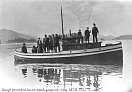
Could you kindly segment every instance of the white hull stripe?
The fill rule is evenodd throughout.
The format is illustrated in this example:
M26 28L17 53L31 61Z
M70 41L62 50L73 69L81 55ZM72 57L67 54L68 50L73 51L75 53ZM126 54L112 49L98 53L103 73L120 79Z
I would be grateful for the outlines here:
M96 52L100 51L98 52L102 51L115 49L119 48L123 48L122 47L121 45L114 45L116 46L112 46L97 48L90 49L80 50L67 51L63 51L59 53L22 53L16 50L15 49L15 54L17 54L25 56L55 56L62 55L66 55L69 54L67 55L71 54L75 54L86 53L91 53Z
M120 48L111 49L107 50L109 49L105 50L100 50L91 52L77 53L72 53L66 54L62 55L64 54L57 55L59 54L55 55L51 55L47 56L43 55L36 56L38 55L31 55L33 56L29 55L23 55L16 53L15 52L15 56L22 58L30 58L34 59L37 58L35 59L39 58L37 59L50 58L59 58L68 57L72 57L83 56L92 55L104 53L116 51L122 50L121 46Z

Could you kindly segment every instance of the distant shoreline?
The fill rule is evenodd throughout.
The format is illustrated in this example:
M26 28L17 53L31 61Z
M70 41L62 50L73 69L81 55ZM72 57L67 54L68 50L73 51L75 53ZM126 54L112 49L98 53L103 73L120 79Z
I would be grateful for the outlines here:
M0 45L14 45L23 44L23 43L1 43ZM24 42L24 43L29 44L37 44L37 42Z

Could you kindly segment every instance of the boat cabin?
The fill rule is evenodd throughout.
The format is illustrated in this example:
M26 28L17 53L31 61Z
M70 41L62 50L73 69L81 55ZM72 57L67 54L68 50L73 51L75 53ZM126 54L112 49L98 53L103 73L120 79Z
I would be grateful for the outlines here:
M74 50L79 50L86 49L97 48L101 47L101 42L91 43L83 43L83 37L66 37L62 39L62 49L63 51Z

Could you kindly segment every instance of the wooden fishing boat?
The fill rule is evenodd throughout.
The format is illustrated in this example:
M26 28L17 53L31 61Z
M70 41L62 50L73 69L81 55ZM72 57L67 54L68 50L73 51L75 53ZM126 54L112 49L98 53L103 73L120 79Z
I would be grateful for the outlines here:
M99 43L94 43L74 44L68 45L70 44L63 44L62 46L62 50L61 52L53 53L32 53L30 52L26 53L22 53L20 49L17 49L16 48L14 57L16 62L21 63L57 63L74 64L105 64L118 64L122 65L123 63L123 59L122 46L121 42L119 42L115 44L106 44L105 46L101 46L101 42L97 42ZM28 48L28 51L31 51L30 48Z
M76 63L83 64L118 64L122 65L123 63L122 46L121 42L119 42L115 44L107 44L104 46L101 45L101 42L91 43L82 43L78 42L78 39L82 39L82 37L75 37L77 36L69 37L65 37L63 27L63 20L62 13L62 9L61 7L61 11L62 29L62 48L61 52L55 53L30 53L32 52L25 53L21 53L21 50L16 49L15 52L14 59L15 57L15 63L55 63L78 64Z

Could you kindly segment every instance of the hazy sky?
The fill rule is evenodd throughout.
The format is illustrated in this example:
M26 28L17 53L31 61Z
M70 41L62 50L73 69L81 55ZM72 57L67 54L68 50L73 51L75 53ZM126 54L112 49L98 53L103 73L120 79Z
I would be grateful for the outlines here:
M8 29L16 31L16 32L28 34L30 35L43 37L45 33L46 34L57 33L61 33L61 29L60 10L61 6L63 7L64 25L65 34L66 33L68 33L70 28L73 32L77 32L79 28L83 30L82 31L83 33L85 29L88 25L91 29L93 23L96 23L98 28L99 28L100 34L105 35L112 35L117 36L125 34L132 34L132 2L124 0L126 1L120 0L122 1L115 0L117 1L103 0L66 0L68 1L61 0L51 1L53 0L48 1L42 0L1 0L0 3L0 29Z

